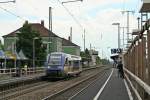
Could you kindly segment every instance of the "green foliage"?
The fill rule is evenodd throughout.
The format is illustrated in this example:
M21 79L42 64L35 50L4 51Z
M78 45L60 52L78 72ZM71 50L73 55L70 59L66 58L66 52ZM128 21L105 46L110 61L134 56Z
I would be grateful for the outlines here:
M4 46L1 42L1 39L0 41L0 50L4 50Z
M81 50L80 55L81 57L85 57L85 53L82 51Z
M103 65L107 65L110 64L109 60L105 59L101 59L101 61Z
M88 49L86 48L85 52L80 52L80 56L82 57L82 60L87 61L91 61L91 57Z
M97 56L96 59L96 63L97 65L101 64L101 60L99 56Z
M46 51L44 47L42 45L42 40L38 31L33 30L30 24L26 23L25 23L21 29L20 28L19 33L17 33L18 38L17 45L17 51L19 52L20 50L24 50L23 51L27 58L28 57L30 59L32 59L33 51L33 40L35 44L35 46L34 44L35 48L35 60L43 60L47 57L45 57L46 55ZM33 39L36 37L38 39Z

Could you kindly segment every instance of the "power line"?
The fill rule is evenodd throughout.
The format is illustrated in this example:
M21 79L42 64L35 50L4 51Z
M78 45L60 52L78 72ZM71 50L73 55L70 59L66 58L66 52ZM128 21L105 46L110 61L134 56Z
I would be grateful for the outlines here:
M83 27L80 23L71 12L70 12L68 8L64 6L60 0L57 0L64 8L73 19L80 27L83 31L84 29Z
M85 14L84 20L85 18L84 22L85 20L87 22L89 27L91 28L96 32L98 32L94 29L96 28L92 26L95 26L94 23L87 21L90 17L89 15ZM83 3L82 4L82 9L84 10L85 9Z
M122 12L122 14L127 13L127 39L129 39L129 35L130 27L130 22L129 24L130 20L130 13L134 13L134 11L126 10L120 12Z
M39 13L37 12L41 11L36 7L35 6L32 2L27 2L30 0L26 0L26 4L27 4L33 9L35 14L38 15ZM46 19L49 19L47 16L43 15Z
M26 20L24 18L18 15L17 15L14 13L0 6L0 10L1 9L14 16L22 20Z

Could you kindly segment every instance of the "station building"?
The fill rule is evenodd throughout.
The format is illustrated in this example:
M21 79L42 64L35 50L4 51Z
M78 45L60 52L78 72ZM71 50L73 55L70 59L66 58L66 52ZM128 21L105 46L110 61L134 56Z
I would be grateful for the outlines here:
M91 66L95 66L96 64L96 59L98 56L98 51L94 50L90 49L92 50L89 50L89 52L91 56L91 60L90 64Z
M60 37L51 31L50 31L44 26L44 22L42 19L41 23L29 23L30 24L32 29L39 32L42 39L43 43L47 45L47 47L51 47L46 49L48 50L46 51L49 51L49 53L52 52L63 52L75 55L80 55L80 46L77 45L71 42L71 41ZM18 39L17 34L22 27L19 28L12 32L8 34L3 36L4 40L4 50L7 51L16 52L14 51L16 40ZM27 21L24 23L28 23L29 22Z

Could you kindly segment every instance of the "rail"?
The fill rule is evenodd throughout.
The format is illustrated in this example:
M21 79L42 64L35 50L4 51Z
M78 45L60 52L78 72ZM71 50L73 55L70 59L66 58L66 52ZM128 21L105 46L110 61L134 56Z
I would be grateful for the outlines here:
M127 69L125 68L124 67L125 72L126 72L140 85L150 96L150 86L148 85L135 75Z

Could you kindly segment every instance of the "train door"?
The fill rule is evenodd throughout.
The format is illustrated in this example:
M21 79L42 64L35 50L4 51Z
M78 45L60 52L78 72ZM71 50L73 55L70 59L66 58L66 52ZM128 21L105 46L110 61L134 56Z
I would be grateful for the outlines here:
M69 63L68 58L65 59L64 68L64 72L67 73L69 72Z
M73 60L73 71L79 71L80 65L80 61L79 60L75 60L74 62Z

